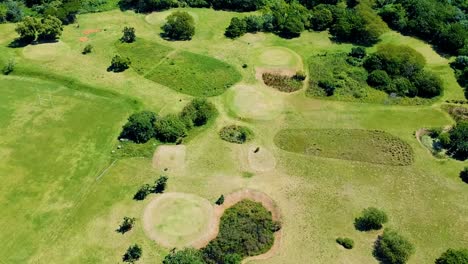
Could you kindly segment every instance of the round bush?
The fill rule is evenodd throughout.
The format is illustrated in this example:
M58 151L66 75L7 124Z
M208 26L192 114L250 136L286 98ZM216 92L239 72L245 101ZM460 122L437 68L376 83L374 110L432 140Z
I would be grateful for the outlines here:
M457 249L459 250L453 249L449 249L441 255L435 262L435 264L464 264L468 263L468 249Z
M133 114L128 118L128 122L123 126L123 129L119 137L119 138L123 138L131 140L137 143L145 143L153 137L154 133L154 124L157 118L155 113L148 111L145 111Z
M383 211L373 207L369 207L369 208L364 209L361 216L355 219L355 225L356 229L363 231L374 230L378 230L382 228L382 225L388 221L388 217L384 211L383 213Z
M163 32L162 35L164 37L173 40L191 40L195 32L194 20L192 16L188 13L183 11L176 11L167 17L167 21L162 27Z
M439 96L442 92L443 88L442 87L442 82L440 78L434 74L429 72L423 71L422 71L414 75L414 76L412 81L418 91L418 96L420 97L427 98L431 98L437 96Z
M186 125L179 116L175 115L169 115L156 121L155 126L155 134L156 138L162 142L167 142L174 143L187 135Z
M391 78L389 76L386 71L382 70L375 70L371 72L368 77L367 82L370 86L381 88L388 86L391 82Z
M254 135L253 131L250 129L246 127L234 125L229 126L225 127L219 132L221 139L222 139L229 142L238 144L242 144L252 139Z
M378 239L375 245L374 254L381 262L391 264L403 264L407 262L409 258L414 252L414 246L405 238L396 232L388 229L386 229L382 235Z

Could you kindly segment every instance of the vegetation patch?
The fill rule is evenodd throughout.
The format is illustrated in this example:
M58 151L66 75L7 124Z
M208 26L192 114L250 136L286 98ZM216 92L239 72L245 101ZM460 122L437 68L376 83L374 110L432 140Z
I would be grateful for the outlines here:
M342 238L340 237L336 239L336 242L342 246L347 249L352 249L354 246L354 241L352 239L348 238Z
M219 95L223 93L242 78L240 74L233 66L214 58L185 51L182 51L161 62L153 71L146 75L147 78L154 81L162 84L179 92L195 96L207 97Z
M277 133L274 139L275 144L280 148L287 151L301 154L340 159L366 162L378 164L398 166L404 166L412 164L414 160L413 151L409 145L397 137L382 131L372 130L350 129L285 129Z
M374 256L383 263L394 264L403 264L407 262L415 250L413 245L404 237L395 231L389 229L385 229L383 234L378 238L375 244L374 251Z
M242 144L246 142L251 140L254 136L254 135L253 131L249 128L247 127L234 125L230 125L221 129L219 133L221 139L231 143Z
M259 255L265 253L272 247L274 240L274 233L280 229L279 223L273 221L271 212L264 208L262 204L249 200L243 200L225 211L221 218L220 229L219 233L215 240L211 241L206 247L202 249L203 255L207 263L239 263L237 262L226 262L230 259L242 260L244 257Z
M448 112L453 119L458 122L461 121L467 121L468 119L468 108L466 107L454 105L445 105L444 104L443 109Z
M453 128L449 129L435 128L428 131L419 137L421 141L436 157L450 157L461 160L466 160L468 157L468 121L462 120L456 124Z
M266 72L262 74L262 78L265 84L271 87L278 89L279 91L286 92L294 92L302 88L303 86L303 82L306 78L304 74L302 73L297 73L293 76L288 76L274 73Z

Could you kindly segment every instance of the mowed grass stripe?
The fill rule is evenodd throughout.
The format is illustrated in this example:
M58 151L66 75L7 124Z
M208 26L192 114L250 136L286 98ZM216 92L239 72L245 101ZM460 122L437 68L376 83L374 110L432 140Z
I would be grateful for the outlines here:
M414 160L412 148L408 144L397 137L383 131L354 129L284 129L277 134L274 139L275 144L280 148L287 151L301 154L318 156L322 157L365 162L387 165L400 166L404 166L412 164Z

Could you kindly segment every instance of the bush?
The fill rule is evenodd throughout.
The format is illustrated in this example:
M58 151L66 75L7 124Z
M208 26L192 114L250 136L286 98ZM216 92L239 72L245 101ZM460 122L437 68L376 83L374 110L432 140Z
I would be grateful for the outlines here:
M223 204L225 199L224 196L225 195L221 195L217 200L215 203L217 205L222 205Z
M41 19L38 29L37 28L38 39L42 41L53 41L57 40L61 36L63 29L62 25L62 21L57 18L53 16L48 16L46 17Z
M388 217L384 211L383 213L383 211L373 207L369 207L369 208L364 209L361 216L355 219L355 223L354 224L356 228L357 229L362 231L377 230L381 229L383 224L384 224L388 221Z
M168 178L167 176L162 176L156 180L153 190L154 193L163 193L165 190L167 186L167 182Z
M205 264L201 252L195 249L189 248L177 251L171 253L165 257L162 263L165 264Z
M426 71L422 71L418 73L413 77L413 83L415 86L418 92L417 96L425 98L430 98L441 95L441 94L443 90L442 86L442 82L440 78L434 74Z
M4 67L3 66L2 72L4 75L8 75L13 72L16 64L14 59L10 59Z
M310 20L311 28L317 31L321 31L325 30L331 26L333 22L333 15L329 8L325 5L319 5L315 7L314 7L311 13Z
M450 136L449 152L456 158L462 160L464 160L468 158L468 121L461 121L449 132Z
M404 77L396 77L393 81L392 85L395 91L398 95L411 97L415 97L418 93L418 91L414 84L411 81Z
M388 229L386 229L382 235L378 239L375 244L374 251L374 256L380 260L384 263L393 264L403 264L407 262L409 258L414 252L414 246L405 238L396 232Z
M131 140L137 143L144 143L150 140L154 136L155 130L155 122L157 118L155 112L146 111L135 113L129 117L127 122L124 126L119 138L123 138Z
M237 17L233 17L231 20L230 25L226 28L225 35L227 37L233 39L237 38L243 35L247 32L247 24L245 20Z
M111 64L108 69L108 71L118 72L122 72L129 68L131 64L131 62L129 58L127 57L122 57L119 55L115 55L112 59Z
M214 9L230 10L235 11L243 12L254 11L259 9L265 6L266 1L262 0L211 0Z
M324 91L327 96L332 96L334 94L336 87L335 83L329 80L321 80L318 82L318 86L324 90Z
M368 77L367 82L370 86L376 87L382 90L384 90L384 87L388 86L391 82L391 78L389 76L386 71L382 70L375 70L371 72Z
M186 125L179 116L175 115L169 115L159 119L155 123L155 134L156 138L162 142L174 143L186 136L187 132Z
M123 35L121 39L120 40L121 42L130 43L134 42L136 39L135 28L131 27L124 27L123 31Z
M23 43L28 44L36 40L38 34L37 30L40 26L40 21L35 18L29 17L25 17L22 21L22 22L17 24L15 30L18 34L19 35L18 40L19 41Z
M332 34L337 40L341 41L354 43L365 46L370 46L378 42L379 38L382 33L382 29L378 27L371 27L372 19L370 19L362 12L358 11L355 9L345 9L345 10L337 14L338 15L336 23L332 26L331 31Z
M450 146L450 137L449 133L443 132L442 134L441 132L437 138L442 146L445 148Z
M134 196L133 198L134 200L138 200L140 201L145 199L152 191L152 187L148 184L143 184Z
M232 125L230 126L224 127L219 133L221 139L231 143L242 144L252 139L254 135L253 131L247 127Z
M402 45L396 45L387 44L379 46L377 51L369 56L364 62L364 67L370 72L377 70L384 70L391 76L398 76L411 77L422 70L426 63L424 57L418 52L410 47Z
M251 33L255 33L263 30L264 26L263 27L264 23L263 18L262 16L258 16L252 15L244 18L246 25L246 31Z
M349 56L360 59L361 59L367 56L366 49L363 47L353 47L350 53L349 52Z
M459 250L453 249L449 249L443 253L437 260L436 258L435 264L464 264L468 263L468 249L457 249Z
M126 262L133 263L137 261L138 261L142 254L142 249L138 244L134 244L134 245L129 247L123 257L123 261Z
M195 32L194 20L192 16L188 13L184 11L176 11L167 17L167 21L162 27L163 32L162 35L164 37L173 40L191 40Z
M124 234L132 229L136 219L135 218L125 217L124 216L123 222L122 222L117 230L117 232Z
M306 77L304 73L300 72L296 73L293 77L273 73L266 72L262 74L262 78L265 84L268 86L278 89L279 91L286 92L294 92L302 88L303 86L303 82L302 82Z
M187 106L185 106L181 113L181 117L189 128L196 126L202 126L206 124L209 120L217 115L217 111L214 105L205 99L203 98L196 98L191 101Z
M463 181L466 183L468 183L468 167L465 167L460 173L460 177L462 180Z
M91 44L87 44L84 48L82 52L83 56L84 55L91 53L93 49L93 46Z
M466 68L467 66L468 68L468 56L458 56L451 64L452 67L456 69L460 69L461 70Z
M341 237L336 239L336 242L341 245L345 248L348 249L352 249L354 246L354 241L352 239L348 238L341 238Z

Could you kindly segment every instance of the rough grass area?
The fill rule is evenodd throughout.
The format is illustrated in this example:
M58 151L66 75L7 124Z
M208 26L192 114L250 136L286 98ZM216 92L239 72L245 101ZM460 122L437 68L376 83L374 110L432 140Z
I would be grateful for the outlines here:
M262 74L262 78L265 84L278 90L284 92L294 92L302 88L303 84L304 83L300 80L294 77L267 72Z
M113 157L118 158L133 158L137 157L150 158L153 156L155 150L161 143L154 139L152 139L145 143L141 144L135 143L131 141L118 141L115 146L111 153Z
M116 47L119 54L124 57L128 57L131 62L131 67L138 73L143 75L149 72L161 62L173 49L169 47L150 41L144 39L138 38L135 42L131 43L123 43L119 41L116 43Z
M407 143L396 137L383 131L352 129L283 129L275 137L275 144L282 149L287 151L301 154L318 156L323 157L357 161L396 166L404 166L412 164L414 160L412 149Z
M462 121L468 120L468 107L455 105L445 105L444 104L443 109L448 112L451 117L457 122Z
M253 131L249 128L247 127L234 125L230 125L230 126L225 127L220 130L219 134L222 140L229 142L238 144L242 144L249 141L253 139L254 135Z
M229 88L240 80L241 76L237 70L232 66L214 58L201 55L185 51L182 51L175 54L166 59L150 73L146 75L147 78L171 88L179 92L195 96L202 96L206 97L219 95L223 93Z

